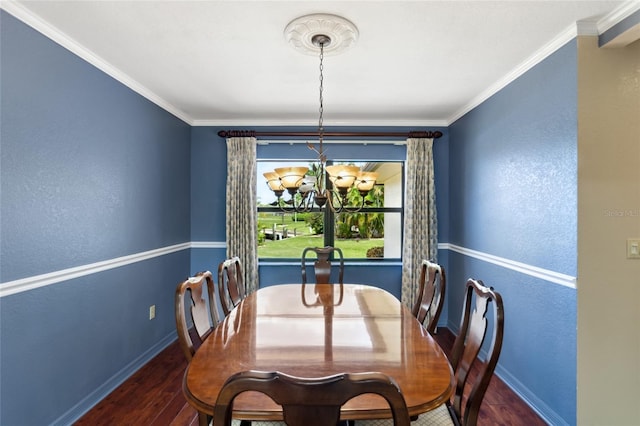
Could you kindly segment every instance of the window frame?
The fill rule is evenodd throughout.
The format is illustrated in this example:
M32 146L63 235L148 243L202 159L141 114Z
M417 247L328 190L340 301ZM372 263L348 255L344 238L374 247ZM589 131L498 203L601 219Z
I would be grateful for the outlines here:
M387 261L392 262L402 261L402 257L404 240L403 238L404 230L402 224L404 223L405 195L406 159L378 159L364 160L357 158L344 159L327 161L327 164L351 162L356 163L370 162L371 163L399 163L401 170L401 181L400 190L402 194L402 205L399 207L363 207L358 213L396 213L400 215L400 257L368 258L351 258L345 257L345 261L358 262L373 262L378 263ZM335 222L337 214L326 207L319 210L315 207L311 212L323 212L324 227L323 237L324 245L335 246ZM266 158L258 156L256 160L257 163L268 162L288 163L297 164L314 162L316 159L293 158L293 156L285 159ZM283 213L282 209L276 206L257 206L256 215L263 212L278 213ZM259 257L259 262L277 262L299 260L298 258L289 258ZM257 185L266 184L263 177L259 175L257 178ZM331 187L331 182L327 179L327 188ZM283 197L288 197L286 191ZM275 201L275 194L273 198Z

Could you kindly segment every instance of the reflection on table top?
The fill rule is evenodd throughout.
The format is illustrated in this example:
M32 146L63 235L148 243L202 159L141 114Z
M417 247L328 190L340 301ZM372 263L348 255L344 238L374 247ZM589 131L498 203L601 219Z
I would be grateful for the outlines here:
M247 297L215 330L198 350L186 372L183 388L188 402L201 411L212 413L219 390L227 377L236 372L245 370L280 371L297 376L318 377L344 372L379 371L391 376L397 381L404 395L411 415L416 415L434 408L447 400L453 390L451 369L443 351L411 314L394 296L379 288L363 285L301 284L286 284L263 288ZM251 420L281 419L281 408L264 396L248 392L237 399L234 408L234 417ZM341 412L344 419L389 417L388 407L382 398L374 395L362 395L347 403Z

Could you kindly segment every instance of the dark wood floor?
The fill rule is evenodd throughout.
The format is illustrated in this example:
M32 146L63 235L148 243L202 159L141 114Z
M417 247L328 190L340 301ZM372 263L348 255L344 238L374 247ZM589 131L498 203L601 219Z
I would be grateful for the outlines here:
M176 341L148 363L79 420L75 425L118 425L197 426L197 412L186 403L181 389L183 373L187 363ZM482 404L479 420L479 425L495 425L524 426L547 425L544 421L509 388L499 378L494 376ZM454 335L447 329L439 329L436 339L447 353L453 345Z

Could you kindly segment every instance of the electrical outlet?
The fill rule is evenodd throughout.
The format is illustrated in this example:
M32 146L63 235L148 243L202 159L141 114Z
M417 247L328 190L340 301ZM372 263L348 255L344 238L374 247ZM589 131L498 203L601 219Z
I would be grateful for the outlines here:
M149 308L149 320L151 320L155 318L155 314L156 314L155 310L156 306L155 305L151 305Z
M631 238L627 239L627 258L630 259L640 259L640 238Z

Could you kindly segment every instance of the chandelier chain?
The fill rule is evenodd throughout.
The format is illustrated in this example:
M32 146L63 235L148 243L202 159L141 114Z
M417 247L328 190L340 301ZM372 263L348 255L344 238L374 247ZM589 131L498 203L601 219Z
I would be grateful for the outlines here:
M322 152L323 135L324 131L323 124L323 70L324 42L320 42L320 62L319 69L320 73L319 78L320 85L319 86L319 117L318 126L319 136L320 152Z
M360 211L367 203L365 197L373 187L377 176L376 172L362 172L358 166L338 164L326 165L327 161L323 146L324 134L323 120L324 106L324 47L330 46L332 42L331 37L325 34L319 33L312 36L311 41L314 46L319 47L319 99L318 136L319 146L317 150L312 143L306 142L309 148L318 154L318 161L311 165L311 170L307 167L280 167L271 172L264 173L268 185L278 198L272 205L279 205L282 211L308 212L313 210L316 205L320 211L327 209L337 213L344 211L351 212ZM349 194L351 190L358 190L361 200L359 205L350 206ZM285 201L281 199L285 189L292 197Z

